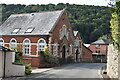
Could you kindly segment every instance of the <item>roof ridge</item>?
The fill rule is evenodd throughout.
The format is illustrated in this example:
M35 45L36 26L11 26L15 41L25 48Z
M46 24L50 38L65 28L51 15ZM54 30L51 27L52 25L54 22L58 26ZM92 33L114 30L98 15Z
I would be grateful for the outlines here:
M50 11L46 11L36 12L28 13L24 13L12 14L10 15L16 15L25 14L29 14L40 13L52 12L60 11L64 11L62 10L52 10Z

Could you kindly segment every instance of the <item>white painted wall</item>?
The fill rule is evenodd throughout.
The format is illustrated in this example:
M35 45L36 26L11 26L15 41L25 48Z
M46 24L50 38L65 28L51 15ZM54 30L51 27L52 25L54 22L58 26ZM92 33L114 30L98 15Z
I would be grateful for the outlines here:
M15 52L6 52L6 59L5 70L5 77L16 76L24 76L25 74L25 66L23 65L17 65L13 64L13 61L15 61ZM4 55L5 53L2 51L0 51L0 78L3 77L4 71Z
M5 53L7 54L6 57L6 69L5 74L6 72L5 77L16 76L24 76L25 72L25 66L21 65L16 65L12 64L13 60L14 52L7 52L9 53Z
M3 77L3 58L2 51L0 51L0 78Z

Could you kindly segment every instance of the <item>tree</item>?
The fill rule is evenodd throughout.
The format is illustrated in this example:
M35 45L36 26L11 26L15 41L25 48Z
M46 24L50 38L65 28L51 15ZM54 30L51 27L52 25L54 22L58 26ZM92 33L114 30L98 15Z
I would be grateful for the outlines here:
M116 49L117 48L120 52L120 1L118 2L116 2L116 4L114 8L115 9L111 9L113 10L112 17L111 22L110 20L111 25L112 26L110 26L112 30L111 30L113 42Z

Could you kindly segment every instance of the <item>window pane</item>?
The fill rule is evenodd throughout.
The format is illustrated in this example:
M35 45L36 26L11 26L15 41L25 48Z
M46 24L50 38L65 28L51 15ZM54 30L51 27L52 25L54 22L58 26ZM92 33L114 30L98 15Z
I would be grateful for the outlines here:
M42 40L40 40L39 43L46 43Z
M100 45L96 45L96 48L100 48Z
M3 42L3 40L0 40L0 42Z
M3 40L0 40L0 46L3 46L4 43Z
M10 41L13 43L16 43L16 41L14 40Z
M24 46L25 54L29 54L30 52L30 41L29 40L25 40L24 42Z
M29 40L25 40L25 43L30 43Z

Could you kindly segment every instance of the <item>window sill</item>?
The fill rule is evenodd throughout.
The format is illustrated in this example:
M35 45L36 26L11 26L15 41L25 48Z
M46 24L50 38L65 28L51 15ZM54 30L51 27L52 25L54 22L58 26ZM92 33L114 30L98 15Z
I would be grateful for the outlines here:
M34 57L39 57L39 55L25 55L23 56Z

